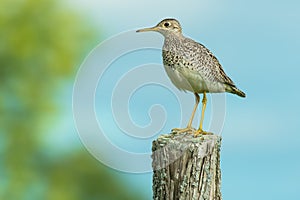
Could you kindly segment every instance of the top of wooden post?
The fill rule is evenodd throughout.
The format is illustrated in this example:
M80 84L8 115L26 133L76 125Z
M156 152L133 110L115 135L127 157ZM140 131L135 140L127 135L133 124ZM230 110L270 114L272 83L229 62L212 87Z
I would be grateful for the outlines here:
M180 134L165 134L160 136L155 140L153 141L152 150L153 153L152 158L156 155L168 152L172 152L172 155L166 155L164 161L159 163L153 163L153 169L155 170L163 168L167 166L172 163L178 159L188 150L192 153L197 148L197 153L199 157L204 157L211 154L216 144L217 145L221 145L221 136L216 135L212 134L206 135L200 135L195 138L193 134L185 133Z

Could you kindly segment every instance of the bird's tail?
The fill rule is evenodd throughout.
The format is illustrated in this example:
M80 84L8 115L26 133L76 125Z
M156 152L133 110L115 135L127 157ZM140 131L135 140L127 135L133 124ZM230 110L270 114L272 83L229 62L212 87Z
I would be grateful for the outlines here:
M228 92L235 94L241 97L246 97L246 94L242 91L235 87L230 87L230 90Z

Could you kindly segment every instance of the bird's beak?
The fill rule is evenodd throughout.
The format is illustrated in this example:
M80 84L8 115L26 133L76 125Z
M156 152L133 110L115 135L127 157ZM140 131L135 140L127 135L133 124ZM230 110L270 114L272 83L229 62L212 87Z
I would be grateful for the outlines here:
M136 32L144 32L153 31L157 31L158 29L159 28L155 26L155 27L146 28L137 30Z

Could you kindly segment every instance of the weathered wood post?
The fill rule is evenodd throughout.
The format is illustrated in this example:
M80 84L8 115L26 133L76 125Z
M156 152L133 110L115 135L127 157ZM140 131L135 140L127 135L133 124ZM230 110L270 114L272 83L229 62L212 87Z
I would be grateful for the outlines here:
M153 142L152 149L152 166L154 171L153 178L153 200L190 200L194 199L205 200L222 200L220 188L221 182L220 157L221 137L216 135L203 135L196 137L191 134L184 133L186 134L172 134L162 135Z

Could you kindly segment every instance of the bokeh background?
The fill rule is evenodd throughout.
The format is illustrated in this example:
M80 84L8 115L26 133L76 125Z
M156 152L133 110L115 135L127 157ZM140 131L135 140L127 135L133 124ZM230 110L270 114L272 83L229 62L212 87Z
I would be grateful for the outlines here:
M0 75L1 79L0 90L0 199L10 200L45 199L61 200L86 199L151 199L151 173L141 174L130 174L117 171L103 165L91 156L81 143L76 131L72 113L72 89L77 71L86 55L98 44L105 39L121 32L154 25L164 17L175 17L181 22L185 34L204 44L216 54L227 72L242 90L248 94L245 100L232 95L227 96L227 114L222 134L223 138L221 168L222 166L222 191L224 199L270 199L274 200L289 199L299 199L300 175L300 137L299 133L300 113L299 77L300 71L300 25L299 1L292 0L282 1L259 0L248 1L226 0L221 2L216 0L204 1L143 1L131 0L127 1L57 0L17 0L13 1L2 0L0 10ZM157 59L157 63L161 62L160 52L153 52ZM136 115L140 114L139 109L135 109ZM172 114L166 119L172 121ZM150 144L144 148L150 149ZM161 40L161 35L156 38Z

